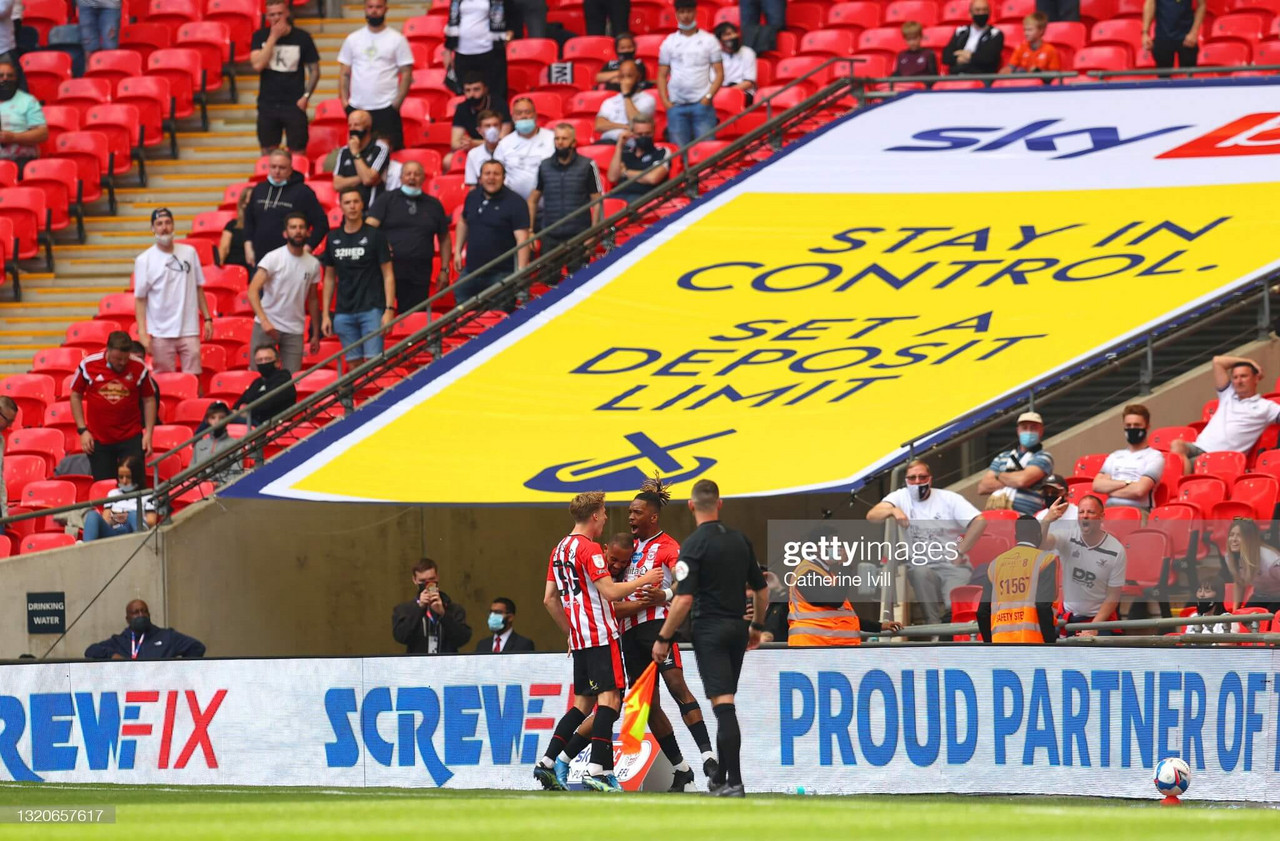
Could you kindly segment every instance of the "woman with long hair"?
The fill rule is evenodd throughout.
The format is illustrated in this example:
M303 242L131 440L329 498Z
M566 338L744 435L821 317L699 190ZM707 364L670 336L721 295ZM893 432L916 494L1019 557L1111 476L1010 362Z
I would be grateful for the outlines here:
M236 218L228 222L224 227L218 247L220 265L225 266L234 265L247 266L244 245L246 237L244 227L244 221L245 211L252 191L246 188L240 194L237 201Z
M1280 601L1280 552L1262 542L1257 524L1251 519L1234 520L1227 533L1225 563L1235 587L1236 607L1258 602L1260 595L1267 601Z

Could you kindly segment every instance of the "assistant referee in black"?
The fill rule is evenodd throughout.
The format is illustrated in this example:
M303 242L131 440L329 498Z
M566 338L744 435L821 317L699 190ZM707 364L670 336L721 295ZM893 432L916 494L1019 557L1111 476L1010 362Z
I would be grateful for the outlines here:
M674 572L677 583L675 596L651 654L658 664L666 660L672 639L692 609L692 638L702 684L716 716L719 770L710 782L710 793L716 796L745 797L740 768L741 735L734 702L745 651L759 645L764 626L756 621L749 624L742 618L744 588L753 590L754 616L764 616L767 608L767 584L757 562L751 543L742 533L718 522L722 502L716 483L705 479L695 482L689 504L698 526L683 544Z

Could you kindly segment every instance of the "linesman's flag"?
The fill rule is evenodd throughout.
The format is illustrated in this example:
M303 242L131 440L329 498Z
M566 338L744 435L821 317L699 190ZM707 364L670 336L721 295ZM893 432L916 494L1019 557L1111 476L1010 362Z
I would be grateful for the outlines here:
M651 662L641 676L631 687L624 700L621 734L622 754L635 754L639 751L645 735L657 673L657 664Z

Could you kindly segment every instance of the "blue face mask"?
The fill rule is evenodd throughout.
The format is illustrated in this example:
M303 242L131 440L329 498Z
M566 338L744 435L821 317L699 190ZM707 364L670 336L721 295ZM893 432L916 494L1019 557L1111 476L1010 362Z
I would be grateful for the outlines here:
M1020 431L1018 435L1019 442L1022 447L1030 449L1040 442L1040 434L1033 431Z
M408 186L403 184L400 189L404 195L411 197L417 197L422 195L422 189Z
M523 135L531 135L536 129L536 121L533 119L520 119L514 121L514 127L519 134Z
M272 177L268 176L267 180L269 184L275 187L280 187L284 186L287 182L287 180L282 180L278 181Z
M491 612L488 617L487 624L490 631L496 634L503 631L505 622L505 615Z

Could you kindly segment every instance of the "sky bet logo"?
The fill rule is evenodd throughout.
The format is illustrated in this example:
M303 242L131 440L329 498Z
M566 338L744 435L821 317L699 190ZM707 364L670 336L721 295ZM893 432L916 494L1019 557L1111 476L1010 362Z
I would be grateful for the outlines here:
M358 704L355 688L332 688L325 693L325 709L335 739L324 746L328 767L352 767L360 763L362 742L371 760L383 766L413 767L420 760L437 786L443 786L453 775L448 766L479 765L486 740L493 765L532 764L536 759L543 734L553 732L559 712L572 702L572 695L563 684L530 684L526 706L523 685L446 685L440 693L429 687L377 687L369 690ZM443 728L443 758L437 753L433 738ZM553 702L544 711L544 703L556 697L566 699L561 705ZM385 734L395 733L390 741Z
M15 781L43 781L38 772L73 771L79 766L80 747L71 743L73 727L77 726L89 770L134 769L138 738L158 739L156 769L185 769L198 748L208 769L219 767L208 729L228 691L221 688L202 706L194 690L170 691L143 690L123 692L123 709L119 692L30 694L26 708L18 697L0 694L0 764ZM191 734L181 745L174 740L175 722L191 726ZM29 726L30 732L30 756L23 757L18 743Z
M961 126L930 129L916 133L912 137L918 144L906 144L887 147L886 151L905 152L940 152L967 149L975 153L992 152L1022 145L1028 152L1051 153L1049 160L1062 160L1081 157L1190 128L1188 124L1169 126L1126 137L1117 126L1078 127L1063 125L1063 119L1043 119L1019 127ZM1268 112L1244 116L1157 156L1158 159L1213 157L1280 153L1280 113Z

